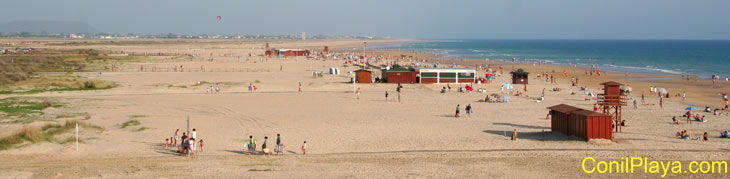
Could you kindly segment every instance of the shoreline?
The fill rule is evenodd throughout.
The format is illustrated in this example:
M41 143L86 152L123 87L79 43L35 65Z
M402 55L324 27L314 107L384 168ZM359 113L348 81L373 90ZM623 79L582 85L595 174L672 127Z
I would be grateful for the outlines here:
M579 82L576 86L585 86L591 89L597 89L603 86L598 84L608 81L615 81L621 83L630 85L633 89L631 97L639 97L642 93L647 97L659 99L649 93L649 87L654 86L667 89L670 95L669 100L701 108L705 107L718 108L724 107L724 102L719 93L726 92L730 92L730 83L723 80L715 81L718 87L712 88L712 80L703 78L687 80L682 75L670 74L630 73L626 77L624 72L601 71L602 75L591 74L585 75L592 69L580 66L574 67L566 65L554 64L530 64L511 62L505 62L506 60L455 59L436 59L443 55L439 54L417 51L391 49L369 49L376 55L386 55L391 59L395 59L399 62L404 62L413 63L421 60L413 60L413 59L428 59L428 64L440 63L440 65L453 64L464 67L474 68L489 65L497 72L499 67L503 67L506 76L511 68L522 68L531 73L530 80L536 80L536 72L551 75L558 77L560 83L570 82L570 77L575 77L579 78ZM400 54L413 57L411 61L405 60L394 54ZM686 91L687 97L685 101L676 95L681 93ZM487 72L478 70L477 76L483 76ZM390 42L381 42L384 43L393 43L412 42L407 40L406 41ZM563 77L563 71L568 72L568 78Z

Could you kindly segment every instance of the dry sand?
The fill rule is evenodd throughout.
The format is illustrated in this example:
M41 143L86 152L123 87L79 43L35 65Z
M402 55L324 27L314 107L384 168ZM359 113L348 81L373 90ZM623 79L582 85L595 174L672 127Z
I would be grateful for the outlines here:
M81 136L87 139L76 152L73 145L43 143L0 152L0 178L95 178L99 177L122 178L438 178L570 178L658 177L662 174L584 174L580 161L589 156L604 160L619 160L623 157L647 157L654 160L730 160L730 140L718 138L719 132L730 129L730 117L705 114L710 122L675 125L671 123L671 117L683 114L686 104L675 98L668 100L663 111L657 106L642 106L636 111L627 105L624 116L630 126L616 134L614 142L602 141L585 142L576 138L550 132L550 121L543 119L548 112L546 107L563 103L589 109L594 102L584 101L585 94L562 77L562 68L575 74L583 71L567 67L516 65L531 71L548 71L556 68L560 84L550 84L531 75L527 94L537 97L543 88L563 87L561 92L546 91L545 101L539 103L523 97L513 97L508 105L478 102L490 93L499 92L499 85L508 81L510 77L503 76L488 84L477 84L474 88L485 88L489 93L438 93L443 84L404 84L402 102L396 102L395 84L357 84L362 90L361 100L357 100L348 74L326 75L322 78L311 78L311 70L327 72L328 67L338 67L344 72L359 69L351 66L344 67L341 60L317 60L302 58L275 58L247 57L247 53L262 54L264 42L200 42L165 44L54 46L42 46L56 49L91 48L140 53L201 53L197 58L179 58L159 57L166 60L122 64L121 72L79 73L90 78L114 81L122 85L111 90L37 94L24 96L47 97L70 100L84 99L76 110L88 112L93 118L85 122L105 127L107 131L100 134L87 132ZM205 140L205 151L190 159L177 156L172 148L163 148L164 139L171 137L175 129L185 130L185 119L189 116L199 138ZM277 133L281 134L286 147L284 156L246 155L242 153L249 134L253 135L261 145L264 135L272 147ZM362 41L354 40L320 41L270 43L272 47L318 49L326 44L336 52L360 46ZM212 72L139 72L139 65L159 68L183 65L187 69L204 68ZM681 88L673 81L651 82L621 81L634 87L634 98L651 83L670 89ZM720 107L718 103L695 96L727 89L726 85L720 89L702 89L688 94L693 102ZM707 131L711 136L710 141L682 140L673 137L679 130L688 130L694 138ZM583 84L590 84L589 91L598 92L596 84L624 74L599 77L580 77ZM472 104L474 113L471 117L453 118L453 112L457 104ZM131 115L145 115L138 119L147 130L135 131L137 127L120 129L119 124L129 120ZM225 82L220 93L205 94L206 85L194 86L198 81ZM728 178L728 173L720 174L669 174L674 177ZM520 140L512 141L503 134L514 129L520 132ZM21 125L4 125L0 136L8 135ZM299 147L306 139L309 153L302 156ZM222 54L246 54L240 61L235 57L221 57ZM250 82L259 87L257 92L249 93L247 87ZM378 51L373 53L397 55L410 52ZM304 93L297 93L298 82L302 82ZM656 103L657 97L646 94L648 101ZM214 53L214 62L206 61L210 53ZM387 102L384 97L385 90L391 94ZM504 64L505 72L512 68Z

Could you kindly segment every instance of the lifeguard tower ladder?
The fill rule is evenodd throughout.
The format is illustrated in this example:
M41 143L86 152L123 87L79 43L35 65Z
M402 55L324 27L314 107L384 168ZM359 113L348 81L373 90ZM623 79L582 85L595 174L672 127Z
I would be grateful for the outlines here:
M601 83L601 85L604 85L604 93L598 95L598 99L599 99L597 104L604 110L601 111L605 114L612 116L614 121L616 125L615 132L622 132L621 126L622 116L622 106L626 106L628 97L620 88L623 84L612 81L608 81L610 82Z

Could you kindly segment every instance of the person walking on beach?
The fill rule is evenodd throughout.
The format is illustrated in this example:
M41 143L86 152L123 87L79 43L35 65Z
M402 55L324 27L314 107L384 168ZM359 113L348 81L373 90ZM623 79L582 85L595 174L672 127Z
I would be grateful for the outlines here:
M301 94L302 90L302 84L303 83L299 82L298 87L298 92L300 92Z
M682 94L682 99L683 101L686 100L686 93L684 90Z
M542 97L546 96L545 95L545 92L546 88L543 88L542 93Z
M634 98L633 103L634 109L638 109L638 105L636 100Z
M660 108L663 110L663 98L660 98L659 103Z
M194 127L191 134L191 138L197 138L197 133L195 128Z
M389 101L388 100L388 95L389 95L387 91L385 91L385 102Z
M461 105L457 104L455 115L456 118L459 118L460 116L460 106Z
M303 155L306 155L307 143L305 140L300 148L302 151Z
M402 92L398 91L398 97L397 95L398 99L399 104L401 101L401 93Z
M641 100L642 104L646 104L645 101L645 97L643 93L641 95Z
M361 99L360 98L361 89L359 87L356 92L357 96L357 100Z
M248 91L251 92L253 92L253 86L251 82L248 87Z
M471 117L472 109L471 104L468 104L465 109L468 116L469 117Z

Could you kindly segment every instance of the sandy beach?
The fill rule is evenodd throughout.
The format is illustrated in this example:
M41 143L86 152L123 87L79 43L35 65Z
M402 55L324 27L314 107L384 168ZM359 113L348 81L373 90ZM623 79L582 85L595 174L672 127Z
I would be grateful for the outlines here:
M718 93L730 92L730 83L722 81L713 89L709 80L682 80L679 76L635 74L617 74L585 75L587 69L564 66L521 64L479 60L436 60L437 55L393 50L362 50L363 40L251 41L223 40L115 40L114 44L105 40L27 39L2 39L16 44L56 50L83 49L107 50L117 54L147 54L141 61L115 63L116 71L72 73L84 78L115 82L120 86L105 90L0 95L0 98L48 98L64 102L66 107L43 109L46 114L87 113L90 118L78 117L62 118L25 123L0 123L0 137L10 135L26 126L38 126L75 119L105 128L102 132L81 129L80 135L83 140L77 152L73 143L62 144L43 142L0 151L0 178L587 178L613 178L617 177L658 178L663 174L638 172L634 173L586 174L580 164L586 157L621 161L623 157L642 157L658 161L730 161L730 139L719 138L721 131L730 130L730 118L726 110L721 116L700 111L705 107L722 108L723 102ZM502 66L505 73L489 83L472 85L488 92L438 92L446 84L403 84L401 103L397 99L396 84L381 83L352 85L348 72L361 69L341 59L294 57L263 57L267 42L271 48L307 49L320 51L327 45L332 53L352 53L382 56L380 65L397 60L401 65L416 61L400 59L401 55L448 64L456 63L463 67L490 66L495 70ZM571 85L571 77L580 78L578 86L586 86L589 92L600 93L600 83L613 80L633 87L631 101L645 94L648 105L625 106L623 115L628 125L619 133L614 133L614 141L596 140L586 142L578 138L550 131L550 120L545 119L549 106L567 104L590 110L596 101L586 101L585 91ZM488 103L479 101L489 94L500 92L500 86L510 81L508 72L521 67L531 73L526 95L539 97L545 88L545 101L537 102L527 97L513 96L509 103ZM164 146L165 138L171 138L176 128L185 131L187 118L199 137L205 141L205 148L195 159L178 156L173 148ZM281 134L285 155L246 155L244 145L252 135L261 145L267 135L270 147L276 140L276 134ZM672 117L684 115L686 106L696 106L698 115L706 115L707 122L672 124ZM657 96L649 94L649 86L665 87L671 95L660 110ZM728 178L730 174L669 174L665 177L698 178ZM456 105L472 105L474 113L470 117L453 118ZM679 139L674 134L685 129L694 137L709 133L709 141ZM547 73L556 77L558 84L551 84L533 74ZM403 42L408 40L367 40L368 44ZM138 120L141 124L130 127L119 126L130 120ZM344 72L339 75L327 74L332 66ZM513 129L519 132L518 141L509 140ZM208 87L220 87L219 93L205 93ZM307 140L307 154L303 155L299 148ZM644 78L673 78L678 80L640 80ZM673 96L686 91L687 100ZM313 71L324 72L322 77L312 77ZM485 70L478 70L476 76L484 78ZM256 92L248 92L249 84L257 87ZM352 91L361 88L360 100ZM515 85L515 91L523 91L522 85ZM298 92L298 84L302 83L302 92Z

